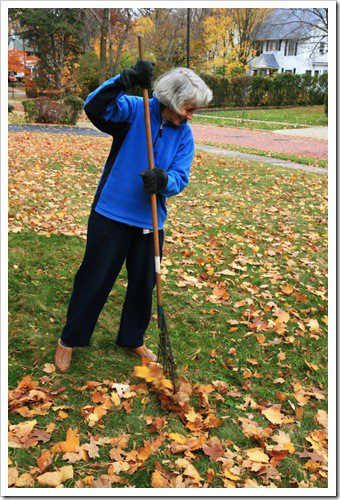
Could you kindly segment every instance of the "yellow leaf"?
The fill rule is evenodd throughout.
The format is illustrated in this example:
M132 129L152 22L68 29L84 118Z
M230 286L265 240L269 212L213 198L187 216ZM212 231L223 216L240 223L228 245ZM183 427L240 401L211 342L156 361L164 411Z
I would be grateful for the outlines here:
M59 471L62 475L62 482L63 482L69 479L73 479L74 473L74 471L72 465L68 465L60 468Z
M316 365L312 363L305 360L305 362L309 368L315 371L318 371L319 369L320 368Z
M69 414L64 411L59 411L58 414L59 417L63 419L65 419L69 417Z
M51 373L55 372L55 365L50 363L45 363L43 369L44 372L47 373Z
M61 485L63 480L63 476L62 472L58 471L54 471L56 472L48 472L41 475L37 477L38 484L53 487L57 487Z
M151 382L153 379L153 375L152 377L151 371L149 367L145 365L141 365L143 366L135 366L134 369L134 375L140 378L145 379L147 382Z
M200 418L200 415L196 413L193 409L189 409L191 410L189 412L185 414L186 419L190 422L194 422L197 418Z
M178 433L170 433L169 435L169 439L173 440L180 444L185 444L187 442L187 438L184 436Z
M279 410L275 408L271 407L263 410L262 409L262 414L271 422L275 424L281 424L283 421L283 416Z
M193 478L196 482L202 481L203 479L199 474L196 468L191 464L189 464L184 471L183 474Z
M65 441L56 443L51 449L52 452L76 452L80 444L79 436L77 428L73 429L69 428L66 435L66 439Z
M168 482L164 477L158 470L154 470L153 474L152 472L151 484L153 488L164 488L168 487Z
M269 457L259 448L254 448L252 449L248 449L246 452L246 453L250 459L251 460L255 462L268 463L269 461Z
M315 319L310 319L308 323L307 322L307 326L309 326L310 330L310 332L318 332L320 331L320 327L318 321Z
M239 480L240 478L239 476L233 473L226 469L223 470L225 476L229 479L235 481L235 480Z
M113 391L112 393L111 391L111 399L115 406L119 406L121 401L120 398L117 393Z

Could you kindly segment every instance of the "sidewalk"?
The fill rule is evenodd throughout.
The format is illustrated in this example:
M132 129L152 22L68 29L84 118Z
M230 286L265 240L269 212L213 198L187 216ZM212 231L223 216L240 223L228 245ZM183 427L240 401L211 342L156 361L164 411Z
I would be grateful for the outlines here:
M280 136L280 134L276 134L271 131L247 130L234 127L220 127L215 125L196 123L190 124L194 137L196 143L206 141L258 149L264 151L282 153L314 158L322 160L327 160L328 156L328 145L327 141L316 138L308 137L299 137L291 134L292 130L285 130L289 135ZM300 130L294 129L294 133L300 132Z
M328 139L328 126L315 126L313 127L298 129L288 129L278 130L272 131L277 134L288 136L298 137L309 138L319 139L327 141Z

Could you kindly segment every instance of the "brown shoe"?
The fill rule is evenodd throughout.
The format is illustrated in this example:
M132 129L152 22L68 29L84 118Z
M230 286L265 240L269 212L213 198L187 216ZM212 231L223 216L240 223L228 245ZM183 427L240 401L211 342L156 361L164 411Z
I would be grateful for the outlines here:
M54 363L57 371L61 373L65 373L69 369L71 360L72 352L72 347L66 347L62 346L59 339L57 344L57 348L55 354Z
M155 362L157 361L157 357L151 350L147 348L145 344L143 344L143 345L137 348L131 350L141 358L145 358L153 362Z

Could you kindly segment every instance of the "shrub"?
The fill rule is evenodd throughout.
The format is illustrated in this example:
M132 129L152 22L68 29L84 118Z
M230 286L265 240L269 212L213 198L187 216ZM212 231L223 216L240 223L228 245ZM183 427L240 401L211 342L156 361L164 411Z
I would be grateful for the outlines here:
M327 116L328 114L328 91L325 95L324 102L324 112Z
M84 101L76 95L70 94L65 97L62 100L64 107L62 119L62 123L67 124L76 124L83 108Z
M29 100L23 101L25 116L27 122L58 124L76 124L83 107L83 100L73 95L69 95L62 99L56 102L48 97L39 97L33 100Z
M8 104L8 113L12 113L14 109L14 106L10 104Z
M31 122L35 122L37 113L35 100L30 99L32 100L26 100L22 101L23 106L24 108L25 118L26 122L30 123Z
M47 97L39 97L35 99L36 109L36 116L35 121L39 123L62 123L62 119L63 107L62 103L59 101L53 101Z

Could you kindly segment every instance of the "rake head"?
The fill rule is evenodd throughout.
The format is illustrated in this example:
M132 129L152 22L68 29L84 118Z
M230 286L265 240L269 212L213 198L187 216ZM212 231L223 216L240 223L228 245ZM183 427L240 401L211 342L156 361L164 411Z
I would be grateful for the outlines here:
M162 306L158 306L157 309L158 320L159 336L159 341L157 361L163 366L164 372L170 379L173 385L174 389L174 394L178 389L178 380L177 367L172 352L169 334L167 330L165 317L164 310Z

